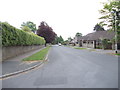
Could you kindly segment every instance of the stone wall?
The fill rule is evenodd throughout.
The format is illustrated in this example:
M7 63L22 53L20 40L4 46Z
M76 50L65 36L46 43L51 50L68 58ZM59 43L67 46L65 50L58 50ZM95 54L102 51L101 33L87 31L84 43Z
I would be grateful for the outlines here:
M14 57L21 54L31 51L39 49L44 47L44 44L43 46L37 45L38 46L33 45L35 46L12 46L6 47L2 47L2 61L12 57Z

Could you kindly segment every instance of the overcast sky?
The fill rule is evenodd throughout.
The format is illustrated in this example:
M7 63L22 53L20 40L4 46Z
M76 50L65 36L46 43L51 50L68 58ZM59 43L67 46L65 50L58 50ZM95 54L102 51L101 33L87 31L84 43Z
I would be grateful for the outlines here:
M83 34L84 35L93 31L93 26L94 28L95 24L99 22L98 17L99 19L100 15L98 11L99 10L103 8L103 6L101 3L101 2L105 2L109 0L1 0L0 3L0 11L1 11L0 15L0 19L2 22L6 21L12 25L18 28L21 26L22 22L31 21L35 23L37 27L40 25L40 22L43 21L47 22L49 26L51 26L58 36L61 35L62 35L64 39L66 39L71 36L72 37L74 37L77 32L79 32Z

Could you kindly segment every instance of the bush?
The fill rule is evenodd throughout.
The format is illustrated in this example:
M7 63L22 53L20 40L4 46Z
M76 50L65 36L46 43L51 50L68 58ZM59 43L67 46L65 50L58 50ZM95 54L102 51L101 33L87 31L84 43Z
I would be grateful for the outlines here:
M97 46L96 49L102 49L102 46Z
M5 46L13 46L28 45L41 45L45 44L45 42L44 38L41 37L33 33L28 33L22 30L16 28L5 22L4 23L0 23L2 26L2 45Z

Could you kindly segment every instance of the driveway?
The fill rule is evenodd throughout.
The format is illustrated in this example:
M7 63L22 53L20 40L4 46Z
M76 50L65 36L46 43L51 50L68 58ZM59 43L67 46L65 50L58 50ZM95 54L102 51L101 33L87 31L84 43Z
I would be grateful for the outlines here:
M96 52L91 52L87 50L80 50L62 46L55 46L54 44L50 50L48 58L49 58L49 61L43 66L39 68L26 73L21 74L7 79L3 80L3 88L117 88L118 86L118 57L113 56L105 54L100 54Z

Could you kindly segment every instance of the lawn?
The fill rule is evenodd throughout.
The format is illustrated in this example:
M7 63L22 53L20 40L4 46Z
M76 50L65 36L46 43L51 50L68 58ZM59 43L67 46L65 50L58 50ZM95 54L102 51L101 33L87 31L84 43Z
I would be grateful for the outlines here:
M116 54L114 54L120 56L120 53Z
M76 49L82 49L80 50L86 49L86 48L74 47Z
M23 61L31 61L40 60L44 60L47 53L48 53L50 46L47 47L36 53L28 57L23 59Z

